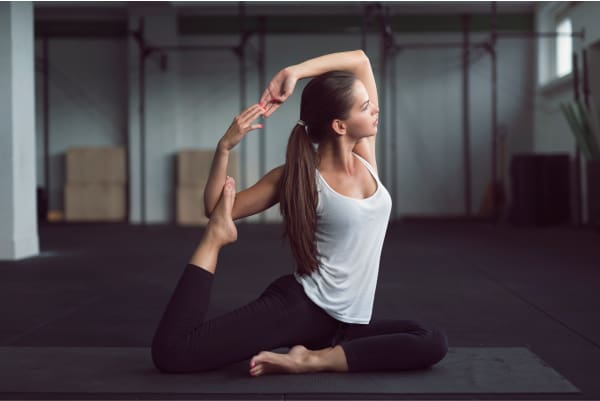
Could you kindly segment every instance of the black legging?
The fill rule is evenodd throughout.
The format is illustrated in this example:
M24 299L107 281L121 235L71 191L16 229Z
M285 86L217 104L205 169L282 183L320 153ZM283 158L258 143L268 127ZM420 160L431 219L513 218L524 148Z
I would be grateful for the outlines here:
M250 358L263 350L303 345L309 349L321 349L339 344L343 347L350 372L393 370L409 370L426 368L440 361L447 354L447 338L443 331L434 327L428 327L411 320L373 320L368 324L349 324L334 319L307 297L302 286L292 274L282 276L272 282L257 299L237 309L208 321L204 321L208 306L214 274L188 263L178 282L155 333L152 343L152 359L159 371L172 373L194 372L212 370Z

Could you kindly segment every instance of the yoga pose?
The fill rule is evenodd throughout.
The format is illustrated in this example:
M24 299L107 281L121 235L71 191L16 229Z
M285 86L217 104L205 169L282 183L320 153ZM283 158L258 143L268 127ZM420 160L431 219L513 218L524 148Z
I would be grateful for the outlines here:
M260 100L238 115L218 144L205 190L205 213L210 219L199 245L186 266L160 321L152 342L152 358L157 368L164 372L193 372L212 370L249 358L249 375L329 371L348 372L423 369L438 363L447 353L447 337L441 329L412 320L371 319L381 252L391 210L391 197L379 179L375 155L375 142L379 108L375 81L369 59L362 50L323 55L285 68L273 77ZM252 302L224 315L205 321L219 250L238 239L234 220L266 210L279 201L285 229L295 261L294 273L278 277ZM250 131L262 127L252 123L260 116L268 117L291 95L298 80L314 76L302 91L300 117L288 141L285 164L270 171L252 187L236 194L234 179L226 175L229 151ZM290 348L286 355L269 351L280 347Z

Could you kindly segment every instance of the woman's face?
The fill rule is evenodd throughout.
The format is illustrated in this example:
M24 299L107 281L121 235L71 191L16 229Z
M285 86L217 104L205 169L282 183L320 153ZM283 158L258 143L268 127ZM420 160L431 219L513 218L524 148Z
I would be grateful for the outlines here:
M363 137L372 136L376 135L378 119L379 108L372 102L364 85L358 78L354 84L354 102L350 113L350 117L345 121L348 125L348 133L353 137L359 139Z

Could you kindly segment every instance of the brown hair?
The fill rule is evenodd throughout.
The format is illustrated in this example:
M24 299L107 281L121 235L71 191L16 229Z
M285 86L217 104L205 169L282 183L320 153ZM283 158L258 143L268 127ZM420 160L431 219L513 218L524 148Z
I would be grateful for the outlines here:
M332 119L348 119L353 103L353 86L356 80L355 75L347 71L331 71L315 77L307 83L302 93L300 111L300 118L306 125L295 124L288 141L285 164L280 182L279 195L281 213L284 219L284 227L283 238L288 237L293 255L297 264L297 274L308 275L317 270L318 266L315 232L317 223L317 215L316 211L318 200L316 181L316 170L319 164L318 155L313 144L319 144L332 139L333 132L331 125Z

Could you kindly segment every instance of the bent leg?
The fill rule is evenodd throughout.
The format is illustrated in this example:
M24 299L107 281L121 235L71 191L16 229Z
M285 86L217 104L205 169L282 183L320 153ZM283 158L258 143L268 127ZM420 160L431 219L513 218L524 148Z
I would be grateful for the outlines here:
M440 328L424 325L414 320L375 320L366 325L358 324L346 324L340 344L344 350L350 372L424 369L437 363L444 358L448 350L448 342L446 334Z
M180 364L181 354L193 345L189 341L195 328L202 326L208 307L214 275L208 271L192 264L188 264L180 278L171 297L155 332L152 343L152 358L155 365L158 369L164 372L180 371L184 368Z
M331 335L335 327L334 320L313 304L307 300L299 283L290 275L283 276L276 280L255 300L235 310L207 321L204 320L208 307L213 278L212 274L189 263L183 273L156 332L152 346L152 358L157 368L164 372L188 372L212 370L249 358L261 351L298 344L319 342Z

